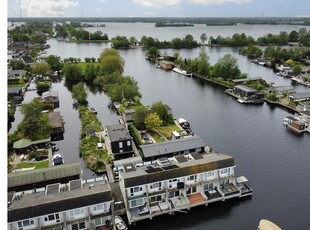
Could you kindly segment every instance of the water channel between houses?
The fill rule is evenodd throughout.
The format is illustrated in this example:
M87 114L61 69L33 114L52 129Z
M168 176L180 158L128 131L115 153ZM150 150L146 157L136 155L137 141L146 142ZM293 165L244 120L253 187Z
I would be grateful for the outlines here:
M163 225L167 229L256 229L260 219L267 218L277 223L284 229L308 229L310 225L308 214L310 214L309 185L306 180L310 174L310 135L297 136L287 130L282 124L283 117L290 114L286 110L266 104L258 106L240 104L233 98L225 94L223 88L211 85L201 80L190 78L156 68L144 59L145 50L140 49L120 50L121 55L125 61L124 75L130 75L137 81L142 95L142 103L149 105L160 100L170 106L176 118L183 117L191 123L194 132L215 150L234 156L236 167L235 174L247 176L253 189L253 196L249 199L228 201L190 210L189 214L177 213L174 217L168 216L158 217L151 221L138 222L134 229L160 229ZM79 134L81 126L77 111L72 106L73 102L70 93L61 81L60 83L53 83L52 90L58 91L60 100L60 110L65 122L65 129L64 140L55 142L63 155L66 163L81 161L84 179L95 176L90 170L86 169L83 161L78 155ZM237 58L240 69L251 77L256 77L260 76L268 82L273 82L277 85L291 85L291 81L287 79L279 77L270 69L250 63L247 58L238 54L237 50L230 48L211 48L204 48L210 59L211 64L216 63L217 59L228 53ZM47 55L53 54L63 57L78 57L82 59L86 57L99 57L100 52L105 48L109 48L110 44L89 43L85 44L65 43L52 39L47 42L52 46L47 51ZM135 36L139 39L143 34L156 37L156 32L167 30L170 34L158 34L160 40L183 36L191 31L186 28L173 28L149 29L150 25L144 24L127 24L127 33L118 28L123 25L110 23L102 31L112 37L115 29L113 25L120 31L119 35ZM105 94L93 91L88 88L88 100L90 105L98 110L98 117L104 126L117 123L117 117L108 107L110 100ZM248 26L245 31L236 30L228 34L225 28L218 28L217 34L208 34L208 30L196 32L194 38L199 40L199 36L204 32L209 36L230 36L234 33L243 32L254 37L264 35L271 29L273 34L283 30L288 31L300 29L296 26L268 26L264 27ZM189 50L179 50L181 57L194 58L198 56L202 49L198 48ZM293 85L297 92L309 92L309 88L301 85ZM36 91L26 92L25 101L29 101L36 95ZM12 130L21 118L18 109ZM173 54L174 50L165 50L169 54Z

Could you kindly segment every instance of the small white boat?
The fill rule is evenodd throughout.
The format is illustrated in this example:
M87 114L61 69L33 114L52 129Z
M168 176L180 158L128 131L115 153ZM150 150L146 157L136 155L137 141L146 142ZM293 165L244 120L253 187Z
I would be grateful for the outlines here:
M187 72L187 71L179 69L180 68L173 68L172 71L183 75L189 77L193 76L192 75L192 74Z
M52 160L53 166L60 165L64 164L64 161L62 155L58 153L56 153L55 155L54 153Z
M95 114L97 114L97 110L95 108L91 107L88 109Z
M119 216L115 216L115 225L117 229L118 230L126 230L128 229L125 223L121 217Z
M260 220L258 228L258 230L281 230L281 228L272 222L268 220L263 219L261 220Z

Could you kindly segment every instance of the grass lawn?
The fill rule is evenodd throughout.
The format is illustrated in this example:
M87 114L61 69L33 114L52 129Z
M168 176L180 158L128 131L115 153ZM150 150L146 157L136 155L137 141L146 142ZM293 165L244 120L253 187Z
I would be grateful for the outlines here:
M150 132L150 134L154 139L156 142L157 143L165 141L164 140L158 133L154 132Z
M14 88L23 87L27 84L25 83L19 83L17 84L8 84L8 88Z
M37 163L31 162L32 163L26 162L25 162L17 164L17 169L26 168L30 168L35 167L35 169L46 168L48 168L49 164L49 161L47 160L43 161L41 161Z
M157 132L158 131L168 139L172 138L171 137L171 132L176 131L181 129L176 125L174 124L175 125L163 126L156 128Z

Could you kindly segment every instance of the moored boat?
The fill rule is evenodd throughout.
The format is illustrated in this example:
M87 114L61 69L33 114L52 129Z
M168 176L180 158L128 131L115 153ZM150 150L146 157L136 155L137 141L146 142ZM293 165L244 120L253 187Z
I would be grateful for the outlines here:
M58 153L57 153L53 155L52 162L54 166L59 165L65 164L64 163L64 161L62 155Z
M97 110L95 108L91 107L88 109L95 114L97 114Z
M126 230L128 229L125 223L121 217L119 216L115 216L115 225L117 230Z
M261 220L260 220L258 228L258 230L281 230L281 228L272 222L268 220L263 219Z
M182 128L186 130L186 129L190 129L191 128L190 123L183 118L179 118L178 121L178 122Z
M175 68L172 69L172 71L183 75L189 77L193 76L192 75L192 73L188 73L187 71L183 70L180 69L175 67Z

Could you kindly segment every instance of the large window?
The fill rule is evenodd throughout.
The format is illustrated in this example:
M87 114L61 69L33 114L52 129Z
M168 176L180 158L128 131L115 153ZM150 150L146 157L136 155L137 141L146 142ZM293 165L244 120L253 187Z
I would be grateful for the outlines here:
M44 220L45 222L52 221L60 222L60 218L58 213L54 214L52 214L45 217L44 216Z
M94 206L93 207L93 211L98 211L103 210L101 211L107 212L108 210L108 204L106 203L102 203L98 204Z
M143 200L141 199L137 199L135 200L131 200L130 202L131 206L130 204L131 208L139 206L142 206L143 204Z
M214 186L213 188L213 183L208 183L204 185L204 191L213 190Z
M158 202L162 201L162 198L159 194L158 196L154 196L150 197L150 201L151 203Z
M25 227L29 226L34 225L34 221L32 220L22 220L24 221L19 221L18 223L18 227L19 229L23 229L23 227Z
M119 148L123 148L123 143L121 142L119 142Z
M134 187L130 188L130 195L133 196L135 192L136 193L142 191L142 187L136 186L138 187Z
M187 181L196 181L197 177L197 175L192 175L188 177L187 176Z
M77 216L84 215L84 208L80 208L72 210L69 211L69 215L70 219L72 219L76 217Z
M79 222L81 223L73 224L72 225L72 230L75 230L86 229L86 226L85 222Z
M225 168L220 170L220 174L225 174L230 175L230 168Z
M161 182L155 182L157 183L152 183L154 184L150 185L150 189L158 189L156 188L161 189Z

